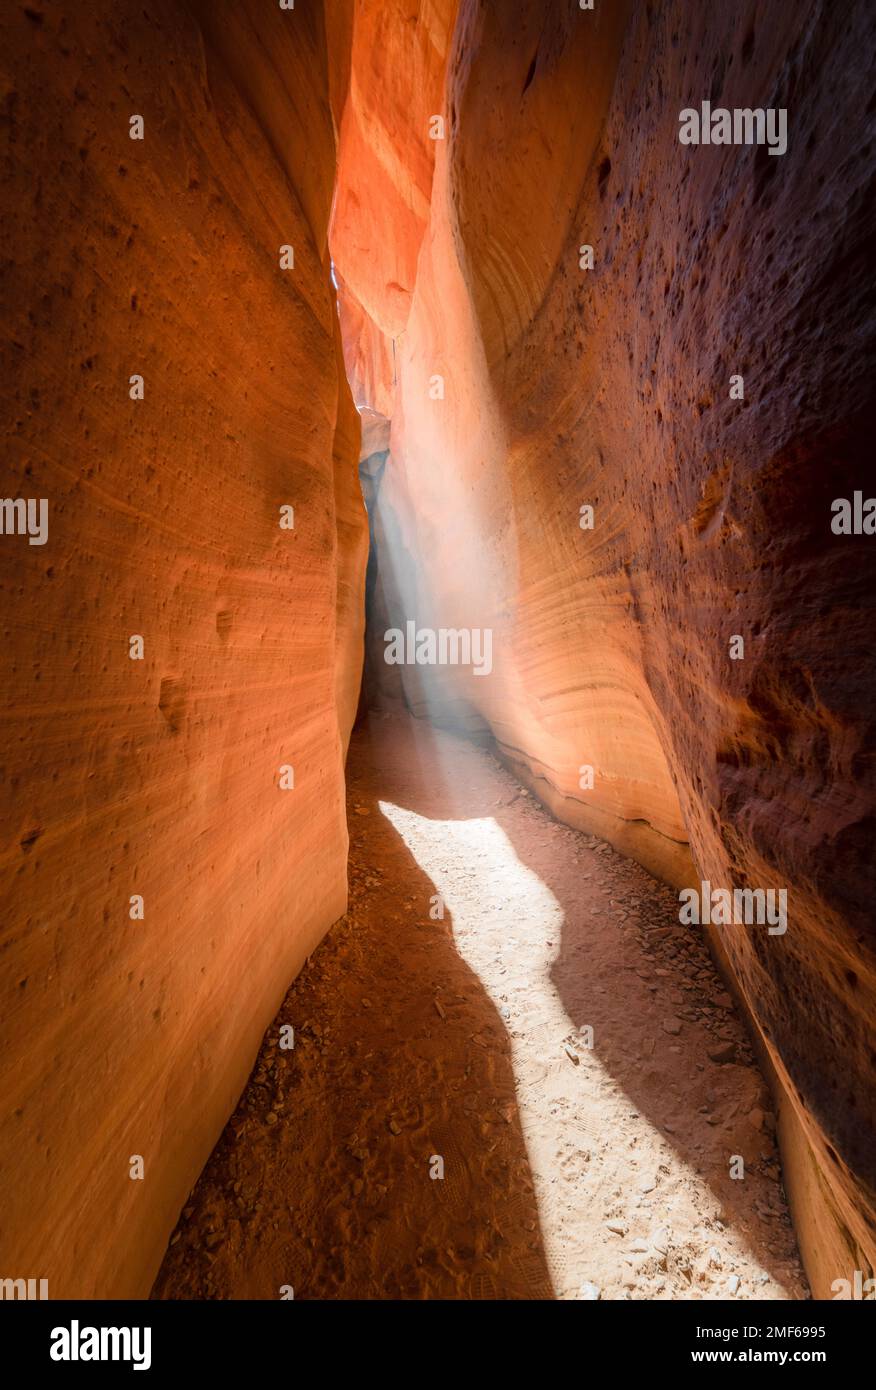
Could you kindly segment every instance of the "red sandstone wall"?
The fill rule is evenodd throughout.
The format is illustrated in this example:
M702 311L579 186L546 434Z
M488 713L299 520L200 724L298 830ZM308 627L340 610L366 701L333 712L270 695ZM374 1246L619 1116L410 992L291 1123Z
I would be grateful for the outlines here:
M830 538L829 500L865 485L870 360L864 273L865 165L854 144L869 97L858 57L873 47L864 5L598 5L593 14L562 3L331 5L327 40L319 5L289 11L222 0L52 7L37 2L3 15L3 292L10 332L1 344L8 494L49 499L49 544L2 536L4 751L0 1091L9 1104L0 1134L2 1273L49 1278L52 1296L145 1293L182 1200L237 1095L264 1027L292 974L345 901L341 758L356 698L365 528L353 475L358 425L339 374L325 237L338 132L341 171L332 236L355 396L394 422L378 517L392 607L423 622L494 628L494 676L403 673L416 710L482 727L561 816L596 829L677 883L695 868L714 882L790 885L792 925L784 938L725 930L718 945L772 1057L781 1094L786 1174L815 1291L874 1261L872 646L865 617L874 570L866 540ZM709 96L730 105L788 105L792 144L783 160L732 148L684 150L676 143L678 109ZM295 245L296 273L278 272L277 248ZM278 792L277 768L294 762L296 791ZM746 374L746 403L728 400L734 370ZM281 502L296 506L294 534L276 526ZM746 661L729 662L727 639L745 634ZM596 505L596 531L578 529L578 506ZM128 376L145 375L146 400L128 401ZM597 268L581 273L576 248L593 243ZM428 141L428 117L446 117L446 141ZM146 141L127 139L132 113L146 116ZM598 776L585 801L577 773L586 761ZM144 634L145 661L127 659L130 634ZM145 921L128 919L130 894L144 894ZM129 1155L144 1155L145 1181L128 1179ZM432 374L445 377L443 402L427 395Z
M49 499L48 544L2 536L2 933L0 1083L0 1273L48 1278L51 1297L146 1295L177 1214L239 1093L264 1030L303 959L346 903L342 757L359 687L366 524L356 474L359 423L342 373L326 241L335 159L322 7L201 2L7 6L0 22L3 85L2 289L7 329L0 347L6 495ZM294 245L295 271L279 271L279 246ZM295 790L277 788L282 763L295 765ZM295 531L279 529L279 506L295 506ZM145 400L128 399L128 378L145 376ZM144 636L145 660L129 660L129 635ZM130 115L145 116L145 140L129 139ZM144 896L145 920L129 919L130 895ZM129 1156L144 1157L145 1179L129 1179Z
M873 644L867 618L874 582L873 540L831 536L830 501L866 485L872 414L872 332L864 287L866 161L858 156L869 92L861 55L873 49L873 21L863 4L598 5L593 13L537 0L504 7L463 0L446 51L414 14L398 14L378 53L353 51L354 106L342 125L341 179L358 159L358 130L377 120L382 84L411 51L426 57L420 85L447 120L447 140L436 142L428 225L379 221L409 186L421 189L430 142L422 103L401 108L388 159L369 178L366 245L337 213L330 238L340 278L346 358L357 398L392 417L392 442L376 515L383 602L397 622L493 628L495 669L488 679L449 669L400 668L408 703L418 712L490 727L502 751L561 817L597 830L676 884L706 876L716 885L790 888L790 928L782 938L744 926L720 931L716 942L777 1072L788 1178L804 1254L817 1293L876 1260L874 1107ZM707 99L733 107L786 106L791 130L787 156L738 147L684 148L677 142L679 110ZM404 315L391 282L400 264L410 303ZM729 399L730 374L745 375L745 402ZM596 768L594 792L578 790L580 765ZM596 529L579 529L580 504L596 507ZM594 245L595 270L579 269L580 244ZM729 659L731 635L745 636L745 660ZM429 398L433 374L444 376L444 399ZM444 5L441 30L451 32L454 6Z

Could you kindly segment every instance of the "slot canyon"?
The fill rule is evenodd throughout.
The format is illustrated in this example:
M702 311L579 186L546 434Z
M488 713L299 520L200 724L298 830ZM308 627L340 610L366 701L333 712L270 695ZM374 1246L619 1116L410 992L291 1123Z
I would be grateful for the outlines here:
M719 6L665 0L214 0L14 1L2 11L3 536L0 1279L47 1279L51 1298L166 1300L346 1299L821 1300L876 1265L876 812L874 398L874 10L860 0L736 0ZM717 113L787 113L787 139L707 139ZM698 141L679 139L682 113L704 109Z

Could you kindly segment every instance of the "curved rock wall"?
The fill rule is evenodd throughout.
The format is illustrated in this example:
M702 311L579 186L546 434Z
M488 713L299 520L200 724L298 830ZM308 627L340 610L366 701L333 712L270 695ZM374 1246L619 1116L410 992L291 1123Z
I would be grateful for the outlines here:
M363 452L377 547L374 611L386 622L491 630L492 670L387 667L380 697L494 737L501 752L561 817L604 835L672 882L788 889L788 932L717 927L712 938L775 1071L787 1178L815 1293L874 1264L874 981L872 537L833 535L830 502L864 488L873 408L865 62L875 23L865 6L743 0L733 7L466 0L280 6L227 0L52 7L36 1L3 14L3 391L8 498L47 499L48 541L0 536L4 604L0 1089L8 1106L0 1135L0 1255L4 1276L49 1278L51 1297L145 1294L181 1204L238 1094L264 1029L291 977L346 901L342 764L359 682L366 528L355 470L361 427L339 366L339 332L358 407L370 408ZM678 112L701 102L788 108L788 152L678 144ZM331 242L343 314L337 323L326 236L340 139ZM281 506L294 506L294 531L279 528ZM294 268L279 270L280 246L294 247Z
M357 196L371 199L360 226L368 229L411 188L422 191L430 144L435 158L427 225L388 218L376 241L352 235L349 216L337 215L330 236L340 284L345 353L357 400L392 418L391 450L380 482L378 558L391 625L492 629L492 674L447 667L394 667L415 711L491 728L499 749L561 817L601 833L673 883L788 890L788 931L741 926L714 929L714 945L753 1019L780 1094L786 1168L802 1246L817 1294L876 1260L876 1168L874 1136L873 732L873 539L831 533L831 501L867 487L868 429L872 429L872 304L866 281L868 165L863 146L874 19L863 4L626 5L577 7L529 0L507 7L468 1L429 7L429 24L399 10L366 60L355 40L364 5L354 6L352 106L342 125L340 176L358 158L355 131L376 120L382 86L410 52L426 56L431 109L403 104L387 157ZM788 153L778 158L750 146L681 146L678 112L701 104L788 109ZM445 116L445 139L430 141L428 114ZM430 45L436 10L449 43ZM406 312L395 288L397 268L411 300ZM593 246L593 270L580 266L582 245ZM744 400L730 396L735 374L744 377ZM593 790L581 789L582 767L594 768ZM594 527L582 530L580 508L590 505Z
M336 161L322 7L159 0L52 6L7 6L0 23L3 76L3 391L7 495L48 499L48 543L0 536L3 593L2 966L0 1273L48 1279L50 1297L145 1296L180 1208L239 1094L266 1026L301 962L347 902L342 759L358 695L367 529L356 473L360 428L343 372L326 240ZM144 116L144 140L129 139L129 117ZM294 246L294 270L279 269L281 245ZM282 765L294 766L294 790L279 789ZM129 399L130 376L143 375L143 400ZM294 507L294 530L280 529L280 506ZM143 637L143 660L128 657L133 635ZM143 920L130 918L132 896L143 897ZM132 1157L143 1158L143 1178L130 1177Z

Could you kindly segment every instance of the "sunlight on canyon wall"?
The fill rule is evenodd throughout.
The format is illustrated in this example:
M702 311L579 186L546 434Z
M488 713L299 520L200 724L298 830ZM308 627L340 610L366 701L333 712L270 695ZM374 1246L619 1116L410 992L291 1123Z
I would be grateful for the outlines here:
M844 114L868 104L863 54L874 37L862 6L845 18L814 0L765 17L765 6L598 5L593 13L527 1L510 8L440 0L424 8L398 0L373 19L363 3L350 3L351 83L340 122L340 186L329 240L339 279L345 356L357 403L391 420L391 444L369 496L377 548L368 666L372 698L493 736L503 757L561 818L600 833L670 882L788 889L790 928L782 937L756 927L714 928L714 945L747 1008L777 1080L790 1191L810 1274L818 1291L874 1261L873 1040L872 658L865 610L875 568L866 542L830 534L830 500L864 485L869 393L855 334L865 326L865 161L845 160ZM707 99L730 106L790 108L789 152L775 159L764 149L680 145L679 110ZM486 680L460 667L381 667L383 630L410 619L431 627L493 629L493 674ZM730 398L732 374L744 375L745 399ZM581 790L580 770L593 766L593 790ZM593 529L580 526L581 506L593 506ZM736 636L745 640L743 661L729 655ZM593 246L593 270L584 269L582 247Z

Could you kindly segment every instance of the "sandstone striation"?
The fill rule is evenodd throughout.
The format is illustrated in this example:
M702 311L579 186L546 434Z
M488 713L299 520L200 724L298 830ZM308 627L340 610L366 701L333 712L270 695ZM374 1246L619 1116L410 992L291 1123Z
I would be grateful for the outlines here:
M367 526L357 479L359 427L342 366L326 235L334 182L335 150L322 7L157 0L6 8L2 20L5 335L1 346L7 495L48 499L48 542L40 548L9 534L0 539L3 596L2 969L0 1272L48 1278L50 1298L146 1296L181 1206L242 1089L263 1033L297 968L347 902L343 759L359 688ZM280 246L294 247L294 270L280 271ZM294 790L279 789L280 768L294 766ZM129 139L130 116L142 115L144 139ZM129 377L143 376L143 400L129 398ZM143 660L129 659L130 636L143 637ZM280 529L280 507L294 507L294 529ZM129 1177L132 1156L143 1158L143 1180ZM143 897L143 919L130 917L132 897Z
M401 667L372 683L371 698L398 702L444 723L489 729L505 758L560 817L601 834L671 882L788 889L790 928L781 936L747 926L713 928L713 942L776 1076L788 1185L809 1273L818 1295L876 1261L874 1098L873 642L867 621L874 581L873 540L831 534L831 501L864 487L872 421L872 303L866 292L868 161L851 153L870 95L862 54L872 48L874 21L864 5L649 6L487 5L470 0L416 14L386 10L379 48L356 43L366 5L354 6L350 99L341 122L341 186L359 160L359 133L391 118L380 93L413 53L433 110L407 103L379 147L393 151L356 186L365 238L355 234L341 194L330 238L340 287L346 361L356 399L393 421L376 514L378 623L493 629L495 662L489 680L462 668ZM678 112L707 100L728 108L781 107L789 112L788 152L777 159L765 147L680 145ZM426 227L418 210L431 145L435 159ZM418 216L380 219L407 195ZM429 140L432 111L446 118L446 139ZM731 639L744 638L744 660L731 659ZM733 375L744 377L744 399L730 395Z
M2 15L2 391L9 499L45 500L46 536L0 536L4 618L0 1045L0 1265L10 1276L48 1278L51 1298L145 1295L183 1202L238 1097L266 1027L300 965L347 903L343 763L360 691L367 528L356 464L371 516L365 702L404 709L487 741L559 818L602 837L670 884L787 891L788 931L717 924L709 939L772 1075L787 1190L815 1296L876 1265L873 687L874 538L832 527L838 498L861 517L873 425L872 187L863 117L873 106L865 64L876 22L866 5L618 3L586 11L558 0L335 0L287 9L259 0L102 0L77 8L32 1ZM382 633L412 621L421 629L491 632L491 665L386 665ZM787 150L737 144L681 143L679 113L787 111ZM709 1065L734 1066L734 1049L716 1048Z

